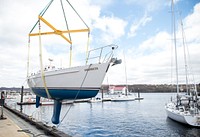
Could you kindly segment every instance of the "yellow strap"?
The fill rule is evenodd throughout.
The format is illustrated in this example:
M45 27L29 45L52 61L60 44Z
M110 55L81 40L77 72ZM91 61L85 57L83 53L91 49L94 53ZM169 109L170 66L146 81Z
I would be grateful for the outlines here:
M41 16L38 16L39 20L39 24L40 22L40 20L48 26L54 31L52 32L41 32L39 28L39 33L30 33L29 36L37 36L41 37L41 35L46 35L55 34L59 35L63 38L69 43L71 44L70 49L70 59L69 66L71 66L72 62L72 41L67 38L64 34L65 33L71 33L84 32L88 32L88 40L86 50L86 63L87 65L88 55L89 37L89 33L90 31L89 27L88 29L69 30L63 30L65 31L58 30L51 24ZM42 73L42 70L41 71Z
M50 32L41 32L40 35L45 35L58 34L59 35L63 33L73 33L84 32L88 32L91 30L87 29L80 29L76 30L66 30L64 31L58 30ZM29 36L37 36L40 34L38 33L30 33Z
M72 61L72 45L70 45L70 58L69 67L71 67Z
M88 62L88 52L90 40L90 33L88 33L88 38L86 48L86 66Z
M59 35L65 39L65 40L71 44L73 43L68 39L68 38L63 35L62 31L58 30L54 27L52 26L54 25L52 25L47 21L43 18L41 17L43 16L38 16L39 20L41 20L48 26L53 30L54 30L54 33ZM41 32L39 32L39 35L41 35Z
M42 79L45 90L48 98L52 98L51 97L48 90L46 83L45 75L43 67L42 54L42 46L41 41L40 28L40 19L39 21L39 47L40 55L39 53L40 60L41 74Z

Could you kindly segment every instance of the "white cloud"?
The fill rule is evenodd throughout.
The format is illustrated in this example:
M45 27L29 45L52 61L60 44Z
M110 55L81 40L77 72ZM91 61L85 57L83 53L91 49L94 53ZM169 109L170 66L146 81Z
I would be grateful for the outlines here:
M174 49L172 49L172 42L173 42L171 37L169 33L162 31L164 32L159 32L155 35L147 39L140 44L138 48L134 47L126 52L126 62L127 68L128 84L171 84L171 58L174 57ZM196 81L196 83L200 83L200 59L199 61L200 55L199 53L200 49L200 38L199 34L200 30L199 23L200 25L200 4L198 4L194 7L194 11L184 19L184 29L186 37L190 55L190 64L192 68L194 77ZM181 29L177 30L177 47L178 55L179 83L185 83L185 76L184 62L182 42ZM111 71L108 76L110 84L115 84L111 82L114 81L120 84L125 84L124 64L111 68ZM122 52L118 53L118 57L123 58ZM175 76L174 76L172 82L175 83ZM175 69L173 69L173 76L175 73ZM192 77L190 75L190 80L191 82ZM173 64L175 63L173 60Z
M94 26L94 28L101 30L101 34L100 39L103 43L109 44L114 43L112 42L118 39L125 34L125 28L127 24L127 22L119 18L115 17L110 17L102 16L104 17L99 17L95 22L93 26Z
M170 45L169 35L165 32L161 32L156 35L150 38L145 41L137 48L129 49L125 56L126 60L125 59L126 64L128 80L128 84L155 84L169 83L170 81L170 61L171 59L170 54L171 56L170 50L171 46ZM122 53L118 54L118 55L123 61L123 63L117 67L112 69L112 80L116 82L116 78L118 84L122 83L125 84L124 59ZM118 74L115 77L114 74ZM120 73L122 75L119 75L119 71Z
M146 24L147 23L151 21L152 19L153 18L146 15L148 14L145 14L140 20L136 22L136 21L132 24L130 28L130 32L128 33L128 37L132 37L136 36L137 32L140 28L140 27L144 27Z
M36 22L38 17L39 12L45 7L49 0L39 1L41 0L29 0L31 1L22 0L19 2L14 2L11 0L2 0L0 6L0 18L1 16L0 25L0 60L1 64L0 73L0 86L15 86L20 87L24 81L26 76L27 52L28 38L28 34L31 29ZM100 16L101 10L101 6L106 6L107 4L101 2L102 5L98 5L100 1L94 3L89 0L83 0L78 2L76 1L70 1L73 6L91 29L93 31L97 24L97 28L102 31L105 35L101 34L101 40L111 42L120 37L125 33L124 29L126 22L116 17L110 17ZM49 65L48 58L54 58L54 64L60 67L61 65L65 67L69 65L69 46L61 37L57 36L52 36L48 40L45 35L42 39L44 60L44 65ZM79 65L81 60L77 60L77 56L81 56L85 57L85 52L87 41L87 36L79 36L83 34L81 34L76 36L77 39L72 38L73 42L73 47L74 51L72 56L75 61L72 61L73 65ZM50 7L43 17L52 24L58 29L60 29L66 24L57 24L61 22L59 19L61 16L57 14L62 12L62 10L57 9L56 1L54 1L52 7ZM33 60L31 60L32 69L36 66L38 67L37 62L39 65L38 52L38 37L31 37L31 56ZM79 19L74 16L65 15L69 18L71 18L74 23L68 22L70 27L78 26L82 27L83 23L78 25L77 19ZM100 28L97 21L103 22L105 21L107 23L101 24L106 28L104 29ZM42 31L53 31L43 24ZM38 32L38 25L34 30L34 32ZM90 38L93 42L93 33ZM67 13L72 13L73 11L68 10ZM56 11L51 9L56 7ZM58 46L55 49L55 45L60 45ZM108 2L112 4L112 0ZM50 15L55 17L52 18L51 19Z
M155 11L162 8L164 4L165 6L167 3L167 1L155 0L151 1L147 0L128 0L126 1L129 5L130 4L138 5L144 9L145 9L146 12L150 12Z
M39 1L41 0L22 0L19 2L14 2L11 0L2 0L0 6L0 18L1 16L0 25L0 60L1 64L0 71L0 86L16 86L20 87L24 81L26 76L27 50L28 33L36 21L38 14L49 1L50 0ZM169 73L168 70L171 58L170 47L171 44L168 32L158 32L156 35L149 38L140 44L139 48L134 47L125 51L126 55L126 63L127 67L128 83L132 84L137 83L168 83L168 77ZM93 42L97 39L103 43L109 44L119 40L123 45L123 40L119 39L126 34L125 29L128 23L124 20L114 16L101 16L101 7L96 2L95 4L90 0L82 0L77 3L76 1L70 1L77 11L89 26L91 26L92 32L98 32L98 34L91 34L91 42ZM183 21L186 35L191 56L191 63L197 79L200 80L199 61L200 56L199 52L200 38L199 34L200 30L199 23L200 25L200 4L197 4L194 9L194 12L186 17ZM60 37L58 36L51 44L47 44L43 50L45 58L45 63L48 64L48 58L50 57L58 61L53 63L58 66L68 66L68 60L69 47L65 48L65 41L60 42ZM124 65L122 64L111 68L109 72L109 82L121 84L125 82ZM74 64L79 64L79 62L76 58L77 55L84 54L85 46L82 36L78 36L78 40L73 40L74 44L74 51L78 48L77 52L73 52L73 57L75 60ZM138 32L139 28L144 26L152 20L152 17L145 15L138 22L133 24L129 35L133 37ZM31 61L37 65L38 59L38 42L31 40L32 47L37 47L32 49L32 56L37 58ZM141 2L149 5L148 9L151 10L156 9L156 5L151 7L150 5L154 3L145 0ZM123 59L123 55L122 51L118 50L118 57ZM52 48L56 45L60 45L59 48ZM137 4L141 1L133 1ZM178 48L178 52L183 50ZM45 18L49 19L47 14ZM115 2L110 0L109 3ZM56 20L54 20L56 25Z
M97 0L93 1L91 0L91 4L92 3L96 5L100 5L102 7L106 7L110 5L115 1L113 0L105 0L107 1L101 0Z
M183 21L184 29L185 27L185 32L187 40L188 43L193 42L195 41L199 43L200 41L200 24L199 26L200 22L200 3L196 5L195 4L194 11L191 15L190 15L186 17ZM193 35L190 35L191 34Z
M144 53L144 54L148 53L149 54L160 52L164 50L168 50L169 45L170 47L171 41L170 43L171 36L166 32L159 32L153 37L152 37L145 41L140 45L138 50Z

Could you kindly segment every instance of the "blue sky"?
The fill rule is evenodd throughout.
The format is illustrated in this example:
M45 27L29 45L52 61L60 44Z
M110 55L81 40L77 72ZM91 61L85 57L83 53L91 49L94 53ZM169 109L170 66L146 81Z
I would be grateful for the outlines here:
M118 45L119 47L115 54L115 56L124 60L124 53L125 53L127 73L128 77L127 78L128 84L168 84L172 81L170 79L171 51L171 27L170 0L156 0L152 1L146 0L127 0L123 1L119 0L109 0L105 1L99 0L69 0L91 29L91 40L90 42L91 48L102 46L114 43ZM10 87L15 86L20 86L24 83L26 76L27 42L27 35L37 20L37 16L44 7L50 0L21 0L17 2L10 0L1 0L0 5L0 60L1 64L0 73L0 87L6 86ZM176 16L180 18L177 11L180 11L184 26L186 37L190 51L191 64L196 81L196 83L200 83L200 57L199 53L200 49L200 0L176 0L175 2ZM58 66L62 63L62 67L67 67L69 63L65 61L70 48L62 45L67 45L57 37L56 39L48 41L43 50L45 58L54 58L54 64ZM122 64L111 68L106 77L104 83L107 84L125 84L124 61ZM74 42L73 65L79 65L79 58L84 56L85 46L83 49L83 44L85 36L81 37L78 36L79 40ZM183 66L181 42L181 36L180 25L177 25L178 48L180 64L179 65L180 83L184 83ZM44 17L49 21L58 25L59 20L62 16L58 15L60 9L52 9L48 10ZM32 51L33 62L37 64L38 60L37 48L35 46ZM76 23L73 23L72 27L80 25ZM33 38L32 44L37 45ZM59 2L58 0L54 0L54 2ZM44 63L48 64L48 60ZM75 20L75 17L70 17ZM56 47L51 45L57 45Z

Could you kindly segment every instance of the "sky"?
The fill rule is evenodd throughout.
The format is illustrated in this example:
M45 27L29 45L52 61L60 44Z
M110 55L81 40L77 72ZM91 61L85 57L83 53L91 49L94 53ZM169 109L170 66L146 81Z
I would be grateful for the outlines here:
M115 52L114 56L122 60L122 64L111 67L108 72L104 80L103 84L166 84L175 83L174 54L174 50L172 34L172 28L171 0L156 0L152 1L146 0L105 0L69 0L81 17L90 28L90 49L112 44L118 45L118 49ZM28 35L38 19L38 15L50 0L21 0L17 1L9 0L0 0L0 87L16 87L27 86L26 81L27 71ZM182 31L183 32L189 55L188 60L188 73L193 75L189 78L190 81L195 80L195 83L200 83L200 0L175 0L174 4L175 8L177 45L178 71L179 75L179 83L185 83L184 54ZM70 45L64 40L58 36L46 36L42 38L44 62L44 66L49 64L48 58L54 59L52 64L59 67L69 67L69 49ZM85 51L87 43L87 32L75 35L71 35L73 43L72 66L80 65L83 59L79 59L85 57ZM66 26L59 0L55 0L46 12L43 17L60 30L66 30ZM31 36L30 43L31 48L30 57L30 71L38 71L39 59L38 38ZM78 28L87 28L84 24L76 15L67 4L66 0L62 0L65 11L68 24L71 29ZM43 32L51 30L41 22L41 28ZM38 25L33 30L33 32L38 32ZM182 20L183 26L180 25Z

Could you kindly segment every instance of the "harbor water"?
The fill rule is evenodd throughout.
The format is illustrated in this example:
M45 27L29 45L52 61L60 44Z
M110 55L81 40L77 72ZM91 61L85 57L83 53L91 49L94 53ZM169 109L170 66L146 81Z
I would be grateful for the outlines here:
M165 112L164 105L170 100L171 96L175 96L175 93L142 93L141 96L145 99L140 101L136 100L135 101L119 102L111 102L83 103L78 103L63 105L61 113L61 119L62 121L58 127L58 129L66 133L75 137L162 137L182 137L186 136L191 137L200 137L200 129L187 126L173 121L167 117ZM36 110L35 105L24 105L22 109L23 112L40 120L44 122L49 125L51 125L51 118L53 111L53 105L42 106ZM13 108L20 109L20 107L13 102L7 102Z

